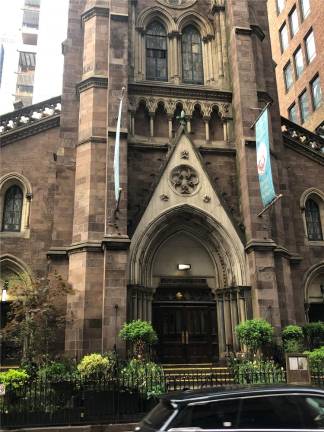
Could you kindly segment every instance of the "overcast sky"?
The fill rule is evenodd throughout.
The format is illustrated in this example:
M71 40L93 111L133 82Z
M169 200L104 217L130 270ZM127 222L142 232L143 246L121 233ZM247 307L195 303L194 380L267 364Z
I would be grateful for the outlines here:
M67 27L68 0L41 0L39 31L34 89L34 97L33 104L61 94L63 67L63 57L61 53L61 44L66 37ZM16 78L16 74L18 66L18 50L23 50L23 46L21 40L20 31L22 24L22 8L24 4L24 0L9 0L11 1L0 0L0 43L4 45L5 53L1 88L0 89L0 113L8 112L13 110L13 106Z

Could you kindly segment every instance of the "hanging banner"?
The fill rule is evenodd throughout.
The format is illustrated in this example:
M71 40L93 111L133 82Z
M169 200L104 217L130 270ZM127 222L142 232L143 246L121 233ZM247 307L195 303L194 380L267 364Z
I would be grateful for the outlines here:
M124 91L124 87L122 90L122 94L119 106L118 117L117 121L116 134L115 142L114 161L114 178L115 192L115 196L116 204L118 205L121 190L120 185L120 130L121 123L122 107Z
M261 115L255 124L256 136L257 167L258 171L260 190L262 200L264 207L270 204L276 197L273 183L271 167L270 150L269 130L268 115L268 109L266 109Z

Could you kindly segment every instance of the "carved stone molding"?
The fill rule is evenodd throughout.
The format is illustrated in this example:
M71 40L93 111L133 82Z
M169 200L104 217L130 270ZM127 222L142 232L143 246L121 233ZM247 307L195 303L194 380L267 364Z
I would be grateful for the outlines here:
M226 102L231 104L232 100L232 92L228 91L223 91L205 88L200 86L192 85L186 87L174 85L168 83L160 85L155 84L155 83L151 81L149 82L143 82L139 83L133 82L128 85L128 94L158 97L166 99L170 98L175 99L192 99L208 101Z
M159 3L170 8L175 9L182 9L187 8L191 6L196 3L197 0L157 0Z
M77 89L78 94L79 94L85 91L90 88L96 87L97 88L102 88L107 89L108 87L108 78L106 77L101 77L93 76L95 77L90 77L78 83L76 87Z
M109 17L109 8L107 7L100 7L96 6L86 10L81 16L81 20L83 24L86 20L87 21L96 16Z
M160 197L161 200L166 202L170 200L169 199L168 195L164 194L161 194Z
M129 110L133 112L138 108L140 104L144 104L150 114L154 114L157 109L159 104L163 105L167 114L173 116L176 110L177 104L181 104L186 115L191 118L197 105L200 109L202 114L207 120L211 115L213 110L218 111L219 115L222 119L232 119L232 105L226 102L212 101L208 101L196 99L164 98L160 96L151 96L133 95L129 97Z
M185 150L183 150L182 152L181 150L180 157L181 159L185 159L188 160L189 158L189 151Z
M172 170L170 176L170 182L174 190L178 193L182 195L191 195L196 191L199 184L199 178L197 173L195 169L188 165L179 165Z

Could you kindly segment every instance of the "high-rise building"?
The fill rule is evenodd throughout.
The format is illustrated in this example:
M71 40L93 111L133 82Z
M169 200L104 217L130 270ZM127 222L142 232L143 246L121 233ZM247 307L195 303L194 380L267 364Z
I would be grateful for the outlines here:
M88 352L106 352L116 346L121 353L126 347L117 335L125 320L142 319L151 321L159 334L158 359L165 363L191 363L217 361L224 358L229 350L240 350L235 330L237 324L249 318L263 317L275 327L277 334L282 326L320 320L324 314L324 140L319 136L280 116L274 69L271 52L266 0L70 0L68 37L63 46L65 61L62 97L49 100L0 117L1 150L5 161L0 172L0 236L2 247L0 280L5 284L12 277L43 277L55 270L73 286L74 293L66 298L67 323L64 340L66 353L77 358ZM260 216L262 206L256 162L256 136L253 126L261 110L269 106L270 159L276 192L283 195L269 211ZM117 122L122 94L119 164L114 164ZM298 35L294 19L291 29Z
M1 85L3 69L4 55L4 48L2 43L0 46L0 87Z
M0 42L4 47L6 55L3 65L3 78L0 87L0 113L10 112L15 107L27 106L60 94L62 85L63 67L62 42L66 39L68 0L61 0L57 3L50 0L17 0L6 8L0 18ZM4 26L5 13L12 25Z
M20 103L24 106L31 105L33 100L34 80L37 52L37 46L39 26L40 4L40 0L24 0L23 12L22 29L21 28L22 47L19 51L19 55L15 99L16 103Z
M282 115L310 130L323 135L324 117L324 7L323 0L268 0L268 9L273 57L276 64L276 73L280 110Z

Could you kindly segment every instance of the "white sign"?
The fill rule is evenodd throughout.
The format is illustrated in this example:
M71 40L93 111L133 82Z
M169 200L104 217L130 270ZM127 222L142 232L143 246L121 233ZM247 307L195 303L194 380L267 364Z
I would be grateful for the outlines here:
M5 394L5 384L0 384L0 396L4 396Z

